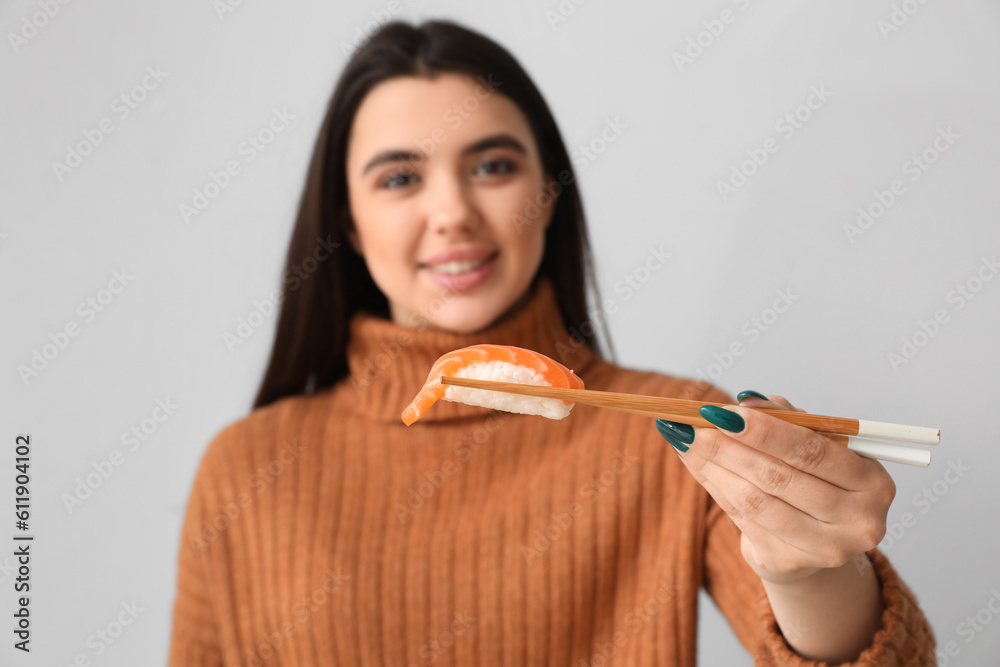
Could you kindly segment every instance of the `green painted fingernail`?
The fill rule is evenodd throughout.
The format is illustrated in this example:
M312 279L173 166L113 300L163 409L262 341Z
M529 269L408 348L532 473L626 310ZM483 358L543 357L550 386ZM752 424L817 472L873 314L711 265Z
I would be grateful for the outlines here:
M656 427L660 434L677 450L682 453L688 452L690 443L693 443L695 435L693 427L687 425L660 419L656 419Z
M701 416L711 423L720 428L735 433L740 433L745 427L745 421L739 414L717 406L709 405L704 405L699 410Z
M740 392L737 396L738 402L742 402L744 399L752 397L761 399L766 400L771 400L768 397L758 392L751 390L747 390Z
M661 419L657 419L657 426L661 431L666 430L676 437L682 444L693 444L695 437L695 432L692 426L685 424Z

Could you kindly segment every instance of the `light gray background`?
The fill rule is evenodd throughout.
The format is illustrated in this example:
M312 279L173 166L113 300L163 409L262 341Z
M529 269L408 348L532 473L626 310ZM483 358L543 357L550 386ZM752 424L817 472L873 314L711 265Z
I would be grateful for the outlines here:
M947 296L999 251L997 180L1000 146L1000 6L987 0L895 3L918 9L898 30L884 36L878 21L891 19L894 2L623 2L563 0L566 21L549 23L558 2L471 3L400 0L398 18L450 17L484 31L509 48L531 73L552 107L571 151L596 139L609 118L628 125L580 174L603 294L618 306L608 321L621 364L694 377L737 341L745 352L711 377L732 395L745 388L783 394L809 411L940 427L945 435L928 470L888 464L899 488L889 519L904 530L885 550L919 597L943 645L957 642L951 665L998 664L1000 617L970 638L958 625L981 610L1000 587L996 434L1000 280L990 280L961 310ZM341 47L390 3L244 2L220 16L210 0L182 3L70 2L16 50L8 35L41 10L36 2L16 0L0 6L0 195L0 280L4 286L0 376L0 489L3 544L13 544L13 440L21 432L33 438L33 653L27 658L11 648L12 574L1 570L2 664L65 665L81 652L100 665L162 664L166 661L183 509L202 450L219 429L246 414L261 378L273 333L274 317L231 353L222 338L277 286L298 195L326 100L345 61ZM703 665L751 663L706 597L700 627ZM243 170L204 212L185 224L177 208L232 158ZM771 136L781 148L725 202L715 184ZM107 116L115 130L61 182L51 166ZM68 513L62 498L116 448L125 460L80 507ZM895 178L907 189L878 221L850 243L844 229ZM16 370L71 320L81 332L27 385ZM695 62L679 71L672 56L726 8L735 18ZM99 658L86 639L133 599L145 610ZM118 439L167 396L180 407L133 453ZM296 117L252 163L238 152L240 142L266 125L276 106ZM931 146L939 127L961 136L915 183L903 172L905 160ZM887 358L941 308L949 319L909 362L894 369ZM123 268L135 279L90 323L76 309ZM615 284L642 266L652 243L673 255L630 299ZM813 85L833 94L790 139L774 123L806 101ZM148 65L168 74L124 120L111 105L140 82ZM798 300L754 341L743 325L765 314L779 290L790 290ZM926 486L937 501L929 506L914 499ZM946 475L950 463L969 469L960 476Z

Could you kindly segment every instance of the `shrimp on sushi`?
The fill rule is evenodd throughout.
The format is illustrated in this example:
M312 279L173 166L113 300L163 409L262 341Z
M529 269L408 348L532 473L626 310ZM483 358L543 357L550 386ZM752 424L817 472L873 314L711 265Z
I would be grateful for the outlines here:
M577 389L584 389L584 382L565 366L539 353L519 347L488 344L481 344L455 350L440 357L433 366L423 387L402 414L403 423L410 425L421 417L437 400L441 399L511 412L543 416L552 419L562 419L569 415L574 403L558 399L533 397L441 384L442 375L465 378Z

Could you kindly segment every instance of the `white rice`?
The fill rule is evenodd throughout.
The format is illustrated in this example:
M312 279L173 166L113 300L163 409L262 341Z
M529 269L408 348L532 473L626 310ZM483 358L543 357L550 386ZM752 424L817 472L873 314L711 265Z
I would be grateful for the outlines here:
M560 399L542 398L485 390L453 386L447 386L444 398L447 400L516 413L542 416L551 419L562 419L568 416L573 405L568 405ZM542 386L552 386L541 374L528 368L503 361L493 361L484 363L471 364L460 369L455 373L456 377Z

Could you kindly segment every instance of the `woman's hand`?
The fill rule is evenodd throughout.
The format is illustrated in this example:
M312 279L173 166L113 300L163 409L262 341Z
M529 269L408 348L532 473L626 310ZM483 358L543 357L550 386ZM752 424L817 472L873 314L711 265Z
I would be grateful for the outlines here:
M729 409L706 406L701 414L720 428L698 428L658 420L658 428L677 449L692 475L699 481L742 531L741 547L744 558L762 579L775 583L791 583L825 568L837 568L875 547L885 535L887 513L895 494L895 484L879 462L859 456L817 432L742 406ZM742 392L740 405L802 411L780 396L765 397L755 392Z
M657 428L679 453L685 465L741 530L741 555L761 578L777 622L791 648L806 658L836 663L854 660L870 644L880 624L883 608L879 584L867 555L884 537L888 510L896 492L894 482L879 462L859 456L824 435L748 408L757 406L800 411L781 396L764 397L756 392L741 392L739 407L726 408L704 407L701 415L721 428L698 428L657 419Z

